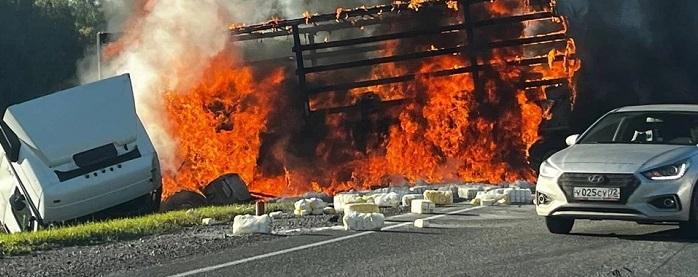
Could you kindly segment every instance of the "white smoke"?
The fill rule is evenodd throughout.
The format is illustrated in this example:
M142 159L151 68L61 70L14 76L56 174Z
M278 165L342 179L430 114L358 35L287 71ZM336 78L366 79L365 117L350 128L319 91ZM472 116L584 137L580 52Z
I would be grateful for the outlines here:
M154 0L146 1L146 15L137 30L123 30L133 19L133 11L137 1L103 0L101 5L108 22L106 31L114 33L131 32L137 34L137 38L115 57L103 62L101 66L102 78L127 73L131 76L135 96L137 111L158 151L163 169L175 171L178 166L175 159L176 144L169 133L167 123L163 118L165 114L164 93L175 89L182 91L194 84L201 76L213 57L222 52L230 41L228 27L233 23L253 24L266 21L273 17L288 18L300 18L306 10L312 13L332 13L339 7L347 8L351 7L389 3L389 0L351 0L337 1L315 0L278 0L268 1L230 0ZM98 79L96 65L96 51L93 50L86 58L79 63L79 75L83 84Z
M164 93L175 89L182 91L195 84L213 57L224 49L229 40L226 32L236 5L227 0L203 0L199 1L181 0L170 0L166 1L151 1L146 5L147 13L138 30L125 30L137 33L137 38L115 57L104 63L102 67L103 77L129 73L132 80L138 113L157 149L164 169L169 170L176 169L174 153L176 145L168 132L167 122L163 120L165 113ZM131 5L120 0L105 4L105 14L114 16L110 19L110 26L124 25L124 10L131 10Z

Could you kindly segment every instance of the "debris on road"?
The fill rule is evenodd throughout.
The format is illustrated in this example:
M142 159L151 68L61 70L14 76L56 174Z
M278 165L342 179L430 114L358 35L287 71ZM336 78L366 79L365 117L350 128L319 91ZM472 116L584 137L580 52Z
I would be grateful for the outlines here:
M484 198L480 200L480 206L491 206L498 202L498 201L492 198Z
M277 219L283 217L284 213L285 212L279 211L275 211L277 212L273 212L269 213L269 216L273 219Z
M477 195L471 202L472 205L488 206L496 204L501 204L505 205L514 204L530 204L533 199L533 195L529 189L523 189L516 187L511 188L498 188L492 189L488 191L481 191L477 193Z
M418 219L414 221L414 226L418 228L425 228L429 227L429 222L425 219Z
M234 218L233 227L233 234L246 234L259 233L266 234L271 233L271 218L267 215L258 216L252 215L239 215Z
M336 210L332 207L326 207L323 209L323 213L327 215L332 215L336 214Z
M371 195L373 196L373 200L376 205L380 207L397 207L399 206L401 201L400 196L398 193L394 192L390 192L388 193L382 193Z
M376 204L370 203L354 203L346 205L345 204L344 210L344 214L357 213L377 213L380 211L378 206Z
M453 204L453 194L451 190L445 191L428 190L423 193L424 199L429 200L435 204L436 205L442 205Z
M522 189L515 187L511 188L505 189L505 194L508 195L509 201L510 203L515 204L528 204L532 203L533 197L531 190L527 189Z
M458 190L458 197L466 200L470 200L474 199L479 191L483 191L481 187L459 187Z
M304 216L312 214L315 215L321 215L324 213L323 210L327 205L326 203L321 200L317 198L311 198L309 199L301 199L294 203L294 214L300 216Z
M437 191L447 191L451 192L451 199L458 198L459 194L458 191L458 187L455 185L450 185L446 186L442 186L437 189Z
M218 225L224 223L222 222L212 218L203 218L202 221L202 225Z
M205 197L207 204L218 205L234 204L247 202L251 200L252 198L249 192L246 184L238 174L231 173L221 176L208 184L202 191Z
M372 197L368 196L364 196L361 194L353 192L347 192L343 193L336 194L333 200L334 208L339 211L344 210L344 208L347 204L358 203L366 203L368 202L373 203Z
M259 200L255 202L255 215L259 216L265 214L266 212L266 205L265 201Z
M424 199L417 199L412 201L411 206L411 212L417 214L427 214L432 213L435 207L435 205L432 201Z
M422 186L417 185L419 186L412 187L408 190L412 193L423 194L427 189L428 191L429 187L421 185Z
M333 197L329 195L329 194L321 192L307 192L302 195L302 198L306 199L315 198L319 199L327 203L333 202L332 201Z
M385 218L383 214L379 213L349 213L344 215L343 220L345 230L367 231L370 230L377 230L383 227Z
M407 194L402 197L402 205L410 208L412 200L423 199L423 195L421 194Z

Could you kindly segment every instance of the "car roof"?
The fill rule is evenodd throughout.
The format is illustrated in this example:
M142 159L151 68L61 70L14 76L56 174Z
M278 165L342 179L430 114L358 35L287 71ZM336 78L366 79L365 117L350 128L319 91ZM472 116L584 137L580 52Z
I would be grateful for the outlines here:
M686 104L657 104L653 105L647 105L629 106L618 108L611 112L624 112L645 111L667 111L690 112L698 112L698 105Z

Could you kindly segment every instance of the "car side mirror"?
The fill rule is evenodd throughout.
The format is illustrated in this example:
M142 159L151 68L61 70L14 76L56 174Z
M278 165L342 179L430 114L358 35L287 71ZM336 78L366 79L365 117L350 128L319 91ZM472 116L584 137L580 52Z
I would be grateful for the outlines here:
M578 137L579 139L579 134L575 134L568 136L565 141L568 146L572 146L572 145L576 144Z

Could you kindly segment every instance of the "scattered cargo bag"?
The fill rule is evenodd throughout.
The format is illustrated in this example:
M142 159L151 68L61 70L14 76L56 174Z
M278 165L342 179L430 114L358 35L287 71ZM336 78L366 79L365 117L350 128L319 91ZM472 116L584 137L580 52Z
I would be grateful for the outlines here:
M233 227L233 234L244 234L261 233L266 234L271 233L271 218L267 215L258 216L252 215L239 215L234 218Z
M360 231L377 230L383 228L385 218L383 214L379 213L350 213L344 215L343 220L345 230L353 230Z

